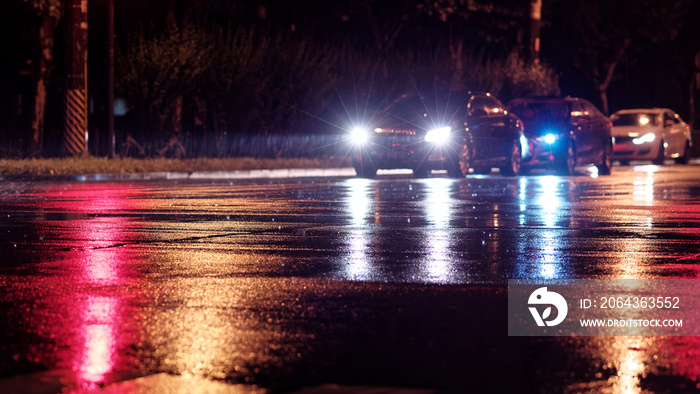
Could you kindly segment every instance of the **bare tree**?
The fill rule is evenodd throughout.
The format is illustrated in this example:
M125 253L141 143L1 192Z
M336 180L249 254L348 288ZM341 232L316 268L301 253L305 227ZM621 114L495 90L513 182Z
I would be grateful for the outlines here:
M550 61L563 65L568 64L579 70L590 82L597 93L600 106L604 113L609 114L607 92L615 76L620 62L627 56L633 55L649 42L659 43L674 38L680 29L683 14L687 8L687 1L670 2L665 0L590 0L582 2L574 2L567 0L553 0L545 5L543 16L549 26L547 40L551 40L550 46L552 55Z
M37 41L33 52L32 71L33 109L31 113L31 125L27 149L27 154L31 157L38 157L42 156L46 114L47 94L51 70L53 66L53 57L54 35L57 24L63 14L63 0L22 0L35 9L38 20Z

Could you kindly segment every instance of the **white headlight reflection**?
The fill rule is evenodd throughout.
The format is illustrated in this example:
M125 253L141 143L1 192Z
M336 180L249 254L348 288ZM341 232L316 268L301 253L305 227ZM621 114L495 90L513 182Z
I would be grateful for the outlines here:
M352 230L348 240L349 258L345 266L344 278L352 280L366 280L370 278L370 264L368 260L368 242L369 240L365 232L358 230Z
M558 192L558 187L562 178L555 176L544 176L539 178L541 190L537 204L538 204L542 213L542 221L545 227L550 228L554 227L559 217L560 212L561 198Z
M451 249L452 240L449 230L449 223L453 213L454 200L451 195L455 181L445 178L433 178L424 180L424 185L427 189L425 200L425 212L428 223L424 236L427 255L424 262L420 263L420 270L417 276L423 281L429 283L453 283L459 281L454 265L454 260Z
M449 223L452 209L451 202L453 200L450 195L453 182L451 179L443 178L426 179L427 186L426 205L426 215L429 222L434 228L447 228Z
M348 254L344 259L344 272L338 274L344 279L357 280L370 280L373 275L371 263L369 257L368 245L370 241L369 231L370 213L373 207L373 201L371 197L372 189L371 190L372 181L368 179L354 178L347 181L350 188L349 197L347 201L347 207L351 216L350 220L351 228L346 243Z
M371 187L372 180L361 178L352 178L347 180L350 190L347 206L351 215L351 224L355 227L364 227L368 222L367 217L370 211L372 203L370 185Z
M637 176L633 183L633 200L636 202L644 202L646 206L652 206L654 199L654 179L653 175L646 174L648 175L644 178Z
M654 205L654 171L647 171L644 177L640 171L635 171L635 179L633 182L633 200L636 205L651 207ZM647 211L647 217L638 217L637 221L641 222L642 226L648 228L653 228L653 218L651 215L651 211Z
M542 242L541 254L542 253L540 260L539 276L546 279L552 279L556 277L558 271L557 256L558 242L555 233L551 231L545 231L541 240Z
M526 201L527 194L528 178L522 177L519 180L519 192L518 196L519 200L519 211L520 211L518 223L522 226L525 225L526 221L527 206Z

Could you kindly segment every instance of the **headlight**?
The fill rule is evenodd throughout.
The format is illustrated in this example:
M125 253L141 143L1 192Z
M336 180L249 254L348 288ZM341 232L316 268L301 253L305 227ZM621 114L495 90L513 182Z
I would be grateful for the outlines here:
M543 141L548 144L553 144L557 139L557 135L553 134L547 134L543 137Z
M655 134L651 133L649 133L637 138L635 138L631 141L636 145L638 145L643 144L647 142L651 142L655 140Z
M428 131L425 137L425 141L430 142L436 143L440 143L445 142L448 138L452 129L448 126L449 127L444 127Z
M360 145L365 143L367 141L368 135L367 131L365 129L359 128L354 128L352 131L351 136L353 143Z

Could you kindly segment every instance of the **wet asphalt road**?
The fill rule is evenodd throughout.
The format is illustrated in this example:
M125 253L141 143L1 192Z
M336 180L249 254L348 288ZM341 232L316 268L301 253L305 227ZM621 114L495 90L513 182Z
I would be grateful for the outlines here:
M391 174L372 180L350 178L231 181L102 183L2 181L0 188L0 295L0 378L39 372L60 375L69 389L87 391L113 387L137 377L163 373L287 392L327 384L421 388L461 392L696 391L700 386L700 339L696 337L610 337L528 338L507 336L507 280L517 278L700 278L700 166L618 166L609 178L582 171L575 178L539 175L507 179L496 174L455 180L436 175L426 180Z

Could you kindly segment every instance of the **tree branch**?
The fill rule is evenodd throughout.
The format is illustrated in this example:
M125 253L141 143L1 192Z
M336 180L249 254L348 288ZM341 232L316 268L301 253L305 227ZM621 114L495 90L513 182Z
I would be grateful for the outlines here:
M604 91L607 90L614 76L615 70L625 53L631 44L631 40L628 38L626 38L622 46L618 51L616 55L612 61L607 65L607 69L605 78L598 88Z

